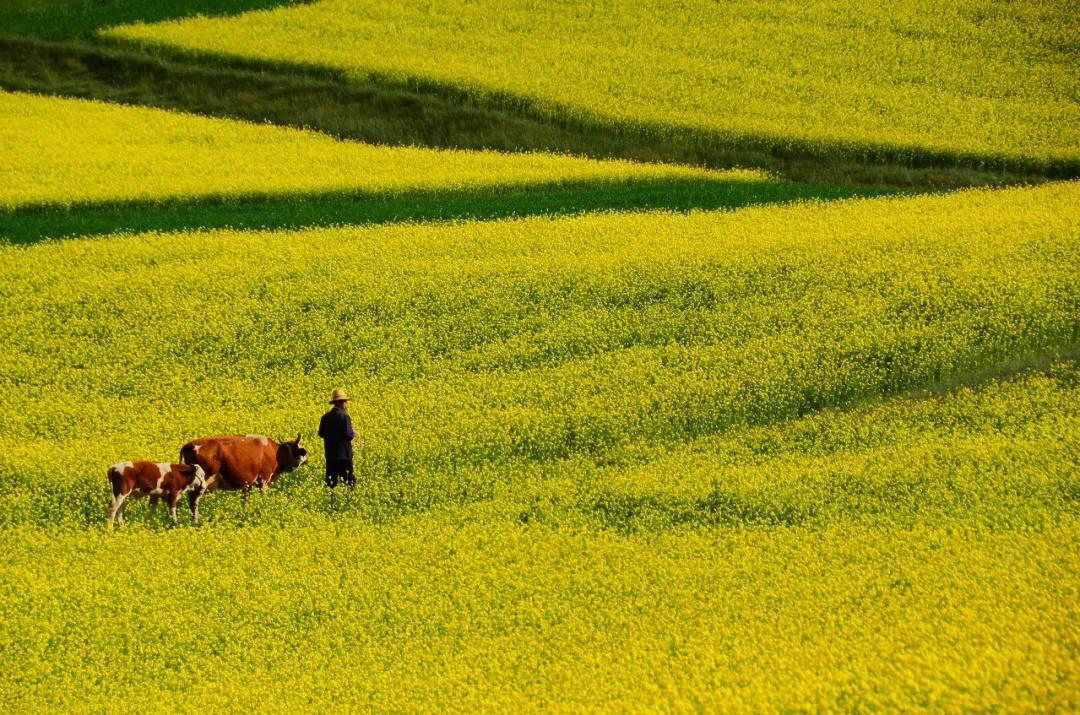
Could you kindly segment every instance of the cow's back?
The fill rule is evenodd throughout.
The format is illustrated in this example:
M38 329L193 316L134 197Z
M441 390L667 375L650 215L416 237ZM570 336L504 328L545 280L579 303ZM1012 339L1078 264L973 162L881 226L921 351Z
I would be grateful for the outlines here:
M262 435L222 435L192 440L181 448L181 460L188 464L198 464L207 473L207 489L241 489L252 485L261 479L266 480L273 474L278 444Z

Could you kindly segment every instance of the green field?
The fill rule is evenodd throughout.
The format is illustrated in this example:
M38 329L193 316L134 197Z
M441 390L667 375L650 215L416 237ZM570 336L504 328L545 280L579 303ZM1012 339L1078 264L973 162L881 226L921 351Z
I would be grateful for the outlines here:
M0 10L0 546L0 696L10 712L386 711L1070 711L1080 709L1080 175L1071 14L1063 3L855 6L462 3L429 7L349 0L297 3L221 0L167 3L25 2ZM175 460L187 439L213 433L302 434L312 461L259 494L210 493L197 524L131 504L123 527L106 524L107 466L127 459ZM357 489L327 490L316 426L334 387L348 388L356 431Z

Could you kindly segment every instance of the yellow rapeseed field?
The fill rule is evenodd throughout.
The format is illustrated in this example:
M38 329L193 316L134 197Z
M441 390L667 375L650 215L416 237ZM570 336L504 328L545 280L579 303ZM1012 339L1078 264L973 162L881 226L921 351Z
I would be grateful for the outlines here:
M390 195L422 190L448 191L528 185L555 185L587 181L618 183L633 180L690 178L753 182L766 180L764 172L744 171L715 172L681 166L594 160L542 153L508 154L489 151L456 151L411 147L390 147L338 140L316 132L145 108L0 91L0 143L4 154L0 166L0 210L29 206L64 206L106 201L119 202L257 196L298 196L327 194Z
M157 24L131 24L103 31L107 37L232 56L346 70L353 77L468 92L506 107L526 107L557 120L636 128L666 139L824 153L852 157L875 154L904 158L977 156L994 161L1076 165L1080 158L1080 108L1074 90L1080 78L1074 52L1076 25L1074 9L1064 2L1009 3L914 0L876 4L852 0L643 3L631 0L545 2L399 2L387 0L323 0L226 17L190 17Z
M857 189L796 184L760 171L361 144L306 130L0 90L0 702L8 712L588 711L671 712L1074 712L1080 703L1080 182L830 201ZM272 0L46 2L11 21L57 35L8 44L32 49L39 85L195 107L206 94L165 85L182 77L243 83L262 60L275 63L274 83L291 74L285 64L391 85L385 96L419 89L589 130L660 151L670 141L692 156L706 145L810 163L872 158L896 174L964 162L963 176L1017 167L1076 177L1080 159L1074 12L1064 2L710 3L329 0L92 31L111 22L272 6ZM106 524L107 466L125 460L175 461L187 439L221 433L301 434L312 459L259 494L208 493L197 524L130 504L125 525ZM329 492L316 427L333 387L351 393L358 486ZM213 52L246 63L235 78L223 57L183 58L183 52ZM129 41L178 50L167 57L139 55ZM151 69L156 86L117 76Z

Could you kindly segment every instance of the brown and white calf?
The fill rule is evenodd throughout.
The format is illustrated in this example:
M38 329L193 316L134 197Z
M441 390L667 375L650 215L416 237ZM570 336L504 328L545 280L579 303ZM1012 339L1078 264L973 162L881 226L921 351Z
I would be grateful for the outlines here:
M222 435L193 440L182 447L180 454L181 463L201 466L206 475L204 488L191 490L188 496L193 513L197 519L199 499L204 491L227 490L240 490L245 499L253 486L262 488L272 483L280 474L291 472L307 462L307 450L300 446L301 435L291 441L277 441L258 434L243 435Z
M108 469L108 477L111 484L113 497L110 505L109 518L114 524L117 520L123 523L125 502L128 497L135 498L150 495L149 512L153 515L159 499L164 498L169 506L173 523L177 522L177 504L181 493L189 491L201 492L206 486L206 476L202 467L196 465L161 463L145 461L129 461L114 465ZM197 511L193 508L193 519L197 520Z

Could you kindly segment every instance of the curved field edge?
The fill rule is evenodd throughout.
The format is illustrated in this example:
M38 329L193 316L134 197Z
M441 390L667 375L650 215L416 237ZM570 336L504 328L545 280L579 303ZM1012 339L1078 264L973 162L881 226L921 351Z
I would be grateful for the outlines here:
M1 359L3 474L11 521L81 528L99 520L103 465L130 458L168 459L193 435L229 432L298 433L314 422L327 384L345 384L354 392L353 415L363 434L357 462L369 490L356 508L376 517L488 499L529 469L576 459L619 465L646 451L748 427L773 425L819 410L902 394L1021 357L1074 347L1078 341L1076 184L903 199L861 200L724 213L618 215L473 223L265 232L146 234L4 249L11 257L0 270L0 326L19 339ZM292 478L308 504L318 499L318 455L313 467ZM54 476L38 458L46 452L72 468Z
M736 146L780 154L893 162L911 165L959 165L1075 176L1078 166L1075 137L1068 139L1069 116L1077 111L1066 92L1068 70L1055 37L1060 24L1041 15L1029 19L1025 32L1016 32L1013 15L974 7L958 10L957 37L920 26L928 21L916 7L890 7L894 25L912 24L912 28L890 28L876 16L866 18L866 28L849 17L815 26L797 13L774 26L764 17L748 44L769 30L780 44L762 49L752 68L780 74L728 97L726 86L752 77L743 61L733 79L724 74L725 62L711 64L694 53L737 51L739 42L693 41L704 28L692 23L675 36L691 43L686 67L676 67L662 57L645 70L648 91L638 88L623 66L636 60L634 51L619 61L620 48L606 46L604 33L588 33L591 43L573 45L558 21L526 26L530 14L565 13L568 25L608 22L608 13L594 13L587 19L572 8L504 8L515 20L495 27L488 13L462 5L445 18L400 6L388 7L335 3L320 3L217 20L193 18L170 23L109 28L103 36L195 51L237 56L245 53L266 62L293 63L316 70L448 96L457 95L471 103L506 108L572 126L593 127L691 146ZM848 39L882 37L882 49L901 53L881 67L873 66L874 53L864 51L855 61L843 58L844 41L829 45L838 56L794 57L773 68L768 60L801 34L827 31ZM779 131L714 119L717 106L732 107L735 119L757 91L767 94L779 87L789 94L756 113L763 127L792 107L829 107L828 117L807 116ZM715 91L728 101L710 101L710 113L690 122L679 119L681 103ZM886 141L879 138L925 115L936 117L916 132L920 141ZM836 138L837 127L877 121L880 115L892 118L876 130ZM848 71L874 74L872 82L863 77L850 92L831 95ZM579 50L595 65L559 79L563 62L573 64ZM379 45L382 35L372 28L395 26L406 38L391 46ZM305 46L303 38L317 27L321 37L341 31L340 41ZM995 133L1014 137L989 151L977 137ZM482 27L487 41L479 44L462 40L466 27ZM542 67L514 72L529 63L545 41ZM662 120L650 116L657 97L669 99ZM830 17L843 11L822 4L804 10ZM722 10L712 11L771 15L772 11L750 8ZM726 23L718 34L736 33L745 25ZM954 132L953 146L936 136L946 129ZM664 32L678 27L677 14L662 25ZM814 78L823 71L830 79L819 87ZM823 136L802 136L820 124ZM1031 125L1010 126L1022 114ZM288 43L274 42L288 27ZM410 49L423 38L424 52ZM977 83L956 69L983 78ZM1030 83L1033 75L1044 79L1037 87ZM996 88L986 98L983 85ZM923 45L914 38L925 29ZM982 14L981 23L966 17ZM257 47L246 41L257 35ZM568 41L576 52L565 52Z
M0 644L9 657L0 677L8 708L18 713L127 706L153 712L267 707L393 709L408 701L412 710L595 708L770 710L803 709L1074 709L1078 706L1075 661L1080 598L1077 520L1068 516L1037 530L996 532L954 524L938 528L896 529L850 524L825 529L711 530L643 538L429 516L386 527L205 529L152 533L46 535L34 529L0 529Z

